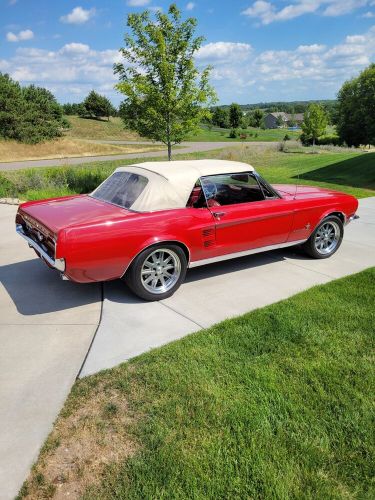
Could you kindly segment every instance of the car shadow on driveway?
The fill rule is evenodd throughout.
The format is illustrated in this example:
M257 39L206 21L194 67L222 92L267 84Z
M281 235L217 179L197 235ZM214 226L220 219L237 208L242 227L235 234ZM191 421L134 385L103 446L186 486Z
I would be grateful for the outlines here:
M0 266L0 281L11 299L15 305L19 314L27 316L37 315L67 310L94 303L101 300L101 287L99 283L89 284L80 284L61 280L58 273L45 265L38 259L24 261L10 264L4 266ZM1 305L6 307L6 298L4 298Z
M299 247L293 247L289 249L275 250L232 259L215 263L188 269L185 281L177 293L183 293L184 283L187 284L219 277L225 275L243 271L247 271L267 265L271 263L282 262L287 258L293 256L293 258L307 260L309 259ZM135 296L121 280L116 280L104 283L104 294L107 299L113 302L135 305L145 303L145 301Z

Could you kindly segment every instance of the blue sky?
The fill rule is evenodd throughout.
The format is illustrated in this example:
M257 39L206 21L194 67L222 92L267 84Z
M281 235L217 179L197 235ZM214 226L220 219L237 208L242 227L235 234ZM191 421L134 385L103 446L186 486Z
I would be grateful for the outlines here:
M198 32L207 38L197 57L197 65L202 66L209 64L213 65L212 83L217 90L221 103L239 102L244 104L262 101L334 98L343 81L353 76L375 59L375 0L198 0L177 2L185 17L192 15L198 19ZM116 105L122 98L113 88L116 81L112 71L112 64L119 59L118 49L122 46L127 14L147 8L167 10L169 3L163 0L80 0L76 1L26 0L0 0L0 71L8 73L23 84L35 83L51 89L60 101L78 102L93 88L110 97Z

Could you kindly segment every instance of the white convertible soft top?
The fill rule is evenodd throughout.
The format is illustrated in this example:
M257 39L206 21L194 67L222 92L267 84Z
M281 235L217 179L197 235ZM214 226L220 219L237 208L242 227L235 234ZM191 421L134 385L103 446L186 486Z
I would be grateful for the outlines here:
M188 200L196 182L200 177L220 174L248 172L255 171L253 167L245 163L222 160L189 160L185 161L147 162L117 168L115 172L129 172L138 174L147 178L148 182L146 186L131 208L133 210L143 212L186 207Z

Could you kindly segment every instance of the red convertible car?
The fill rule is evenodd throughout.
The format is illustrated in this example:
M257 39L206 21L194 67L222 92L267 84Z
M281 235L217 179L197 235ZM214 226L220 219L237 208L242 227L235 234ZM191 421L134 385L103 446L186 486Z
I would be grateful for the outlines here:
M145 300L160 300L172 295L184 280L187 268L264 251L297 245L301 245L310 256L316 258L328 258L337 251L342 241L345 224L356 218L358 203L353 196L317 187L282 185L271 186L248 164L218 160L200 160L196 161L150 162L119 168L91 194L65 197L24 203L19 208L16 218L16 230L49 266L58 270L63 278L82 283L123 278L134 293Z

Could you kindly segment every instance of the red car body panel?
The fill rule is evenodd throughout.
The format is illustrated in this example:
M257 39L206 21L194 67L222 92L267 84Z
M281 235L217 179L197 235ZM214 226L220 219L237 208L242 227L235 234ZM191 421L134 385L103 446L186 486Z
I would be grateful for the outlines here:
M53 234L56 241L55 259L64 258L66 263L65 276L76 282L87 282L111 280L122 277L134 258L147 247L159 242L176 242L186 249L190 263L244 251L307 239L322 219L330 213L339 213L346 220L357 212L358 202L353 196L316 187L304 186L274 185L282 198L208 208L185 208L142 213L134 212L93 198L87 194L25 203L20 206L16 219L18 223L26 218L39 223L41 228Z

